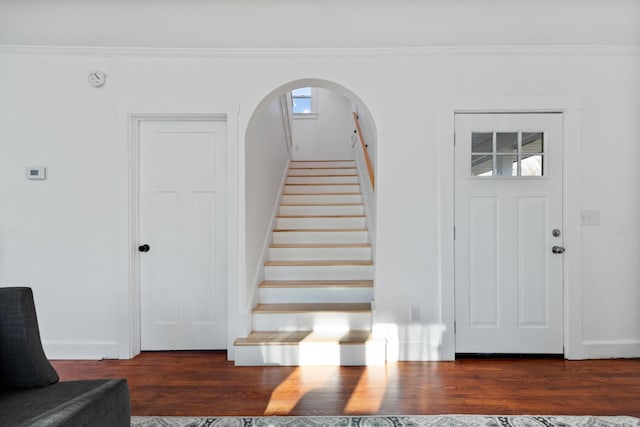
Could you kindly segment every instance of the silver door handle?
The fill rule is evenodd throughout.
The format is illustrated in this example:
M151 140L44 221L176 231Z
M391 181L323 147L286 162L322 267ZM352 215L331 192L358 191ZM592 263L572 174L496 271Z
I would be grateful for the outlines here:
M553 246L552 248L552 252L555 254L560 254L564 253L566 249L563 247L557 246Z

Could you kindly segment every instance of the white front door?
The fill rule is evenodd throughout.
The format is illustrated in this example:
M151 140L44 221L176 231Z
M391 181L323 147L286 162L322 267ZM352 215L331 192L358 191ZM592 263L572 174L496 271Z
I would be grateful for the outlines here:
M226 122L210 120L142 120L140 124L140 246L141 349L149 350L225 349L227 345L226 233L225 170Z
M563 255L563 249L562 220L562 114L455 114L455 283L456 353L522 353L563 354Z

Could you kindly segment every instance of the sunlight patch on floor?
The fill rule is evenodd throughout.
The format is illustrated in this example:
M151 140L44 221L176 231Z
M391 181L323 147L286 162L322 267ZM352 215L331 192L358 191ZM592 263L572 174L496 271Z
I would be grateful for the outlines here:
M289 414L304 397L308 393L319 388L322 388L331 377L339 374L339 368L325 367L321 370L324 382L319 382L316 370L303 369L297 368L283 381L274 389L264 414L266 415L283 414Z
M369 366L362 374L345 407L344 414L359 414L370 413L374 407L376 412L380 410L385 396L386 387L388 382L388 371L387 366L377 366L373 367Z

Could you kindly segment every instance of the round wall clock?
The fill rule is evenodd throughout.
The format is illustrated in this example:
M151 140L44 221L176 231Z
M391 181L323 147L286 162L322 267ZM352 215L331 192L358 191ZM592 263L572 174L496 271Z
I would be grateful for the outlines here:
M89 73L88 77L88 81L91 86L96 87L102 87L106 82L106 74L102 71L97 70Z

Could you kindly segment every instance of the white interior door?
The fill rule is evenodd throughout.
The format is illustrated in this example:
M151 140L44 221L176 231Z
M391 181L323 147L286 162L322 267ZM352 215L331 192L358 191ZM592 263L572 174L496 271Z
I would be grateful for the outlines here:
M140 124L140 243L141 349L149 350L225 349L227 336L226 241L225 164L226 122L209 120L142 120Z
M562 166L562 114L455 114L455 281L456 353L522 353L563 354L563 307Z

